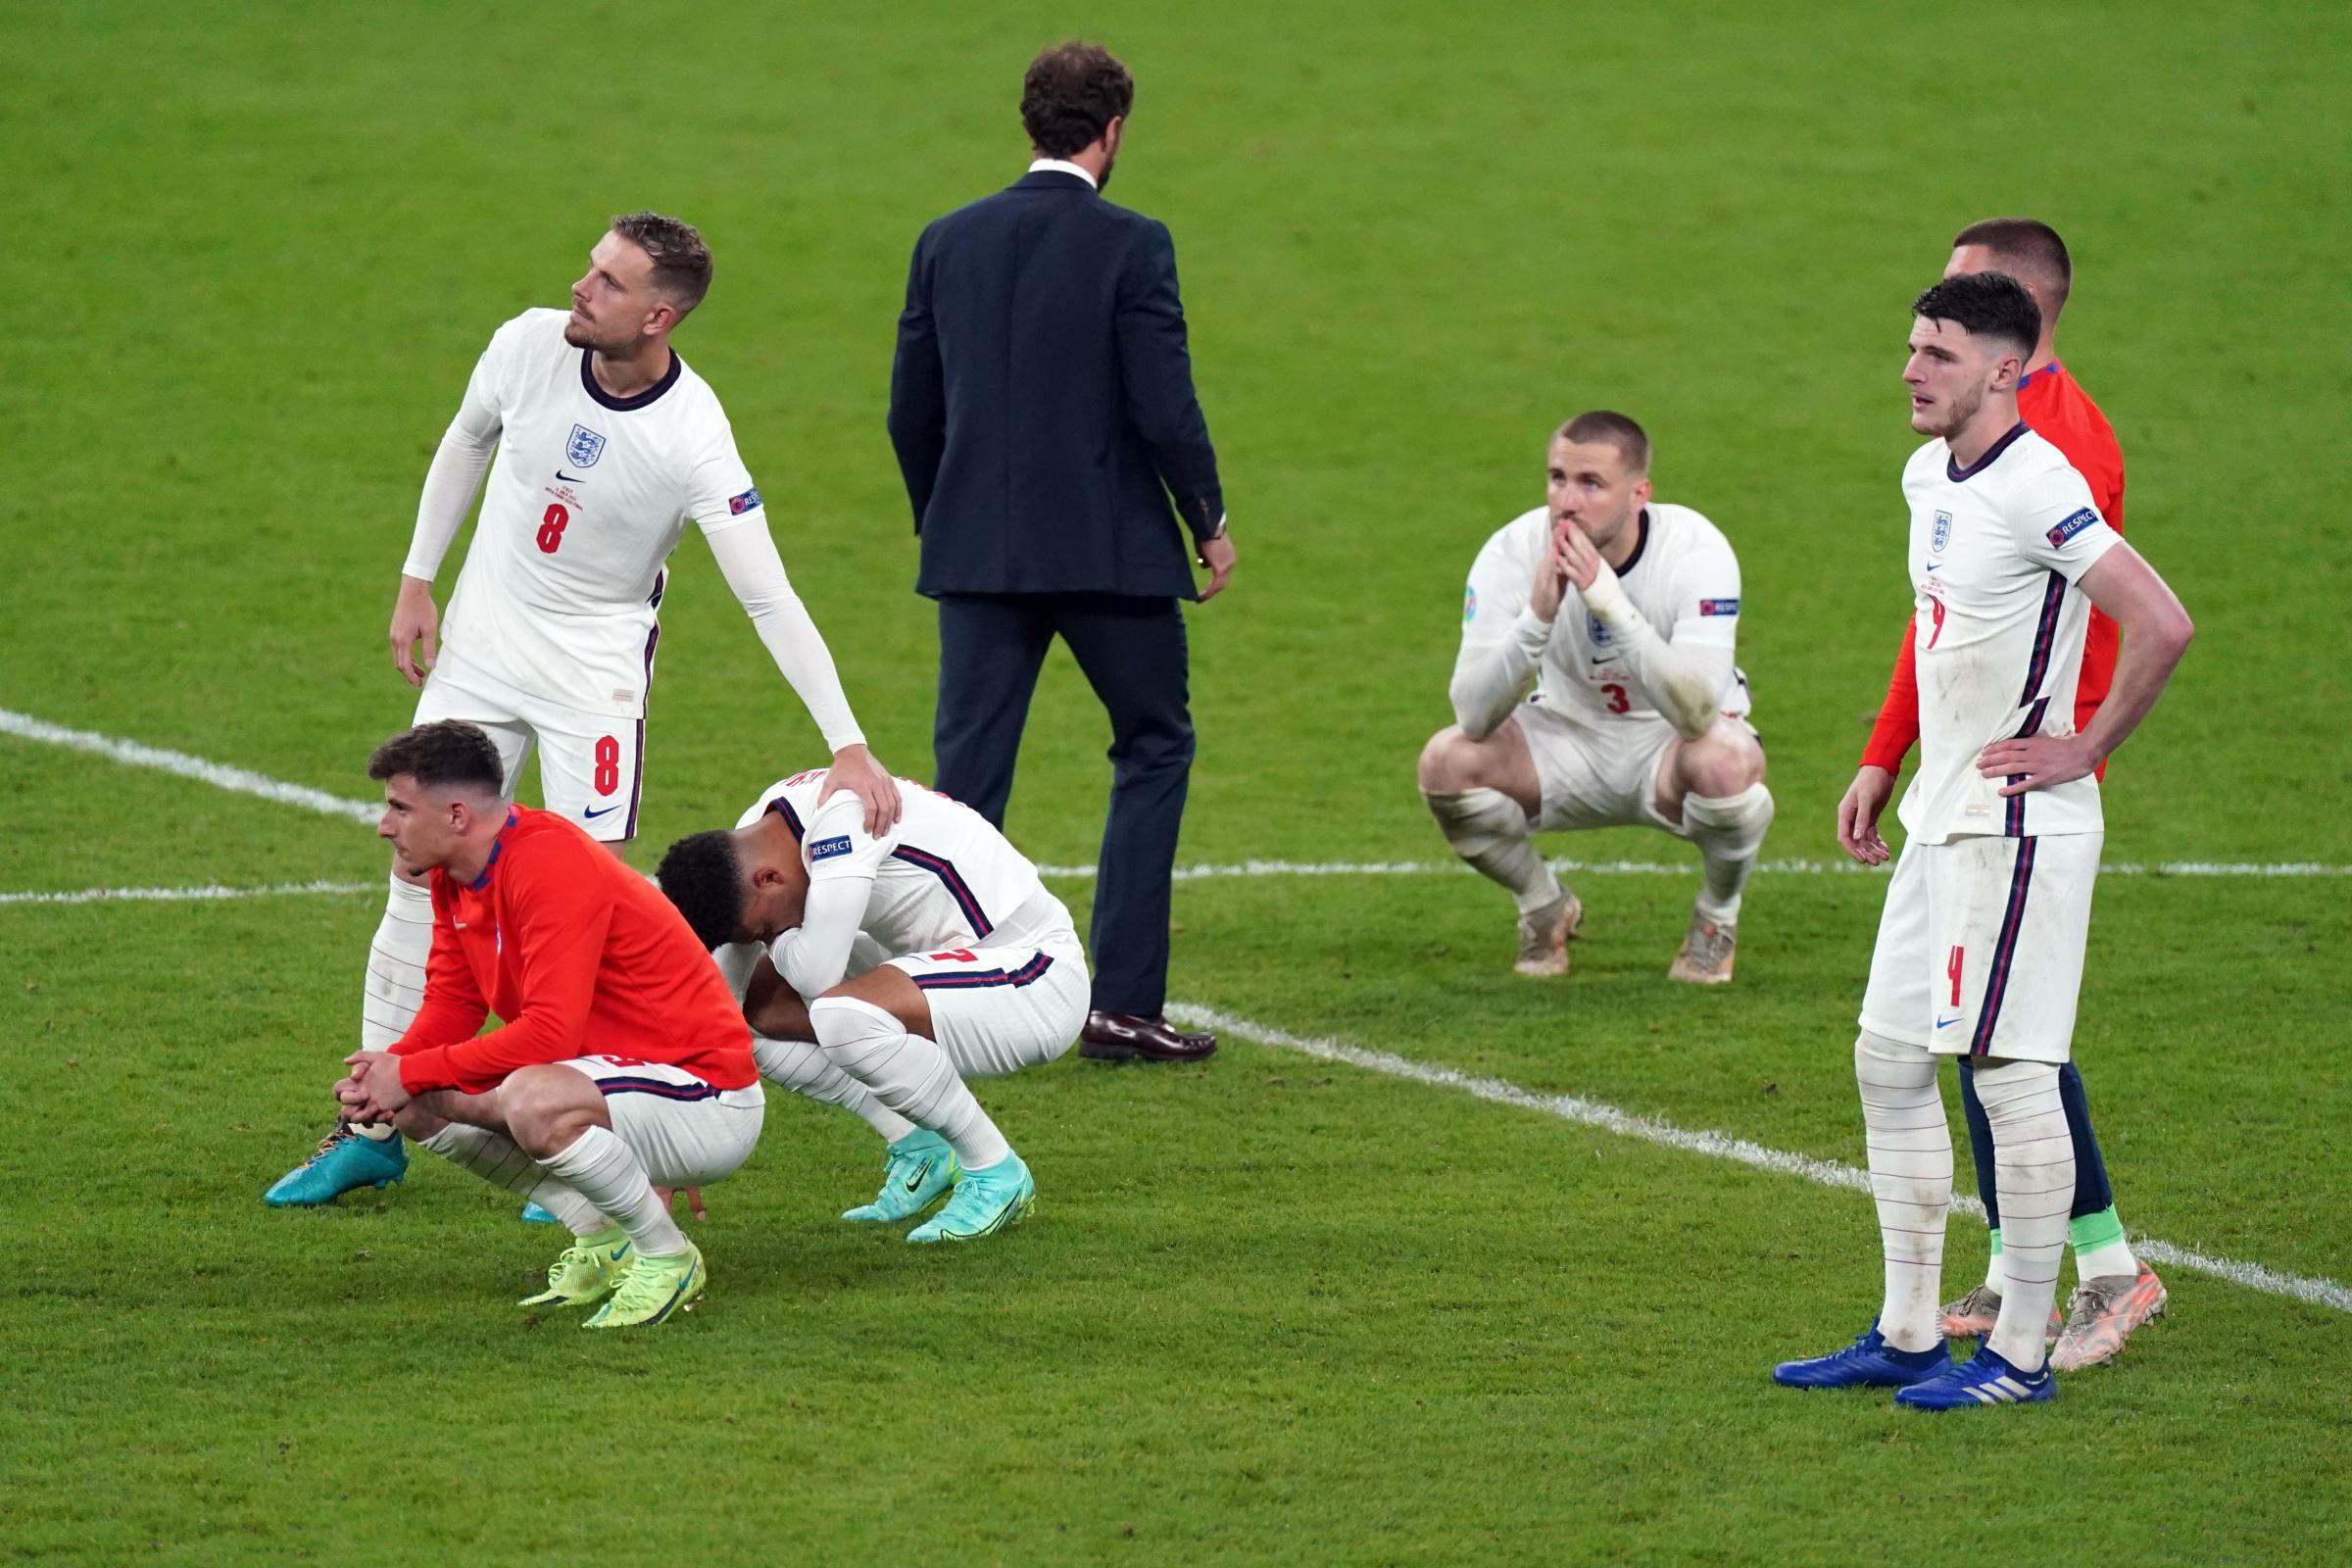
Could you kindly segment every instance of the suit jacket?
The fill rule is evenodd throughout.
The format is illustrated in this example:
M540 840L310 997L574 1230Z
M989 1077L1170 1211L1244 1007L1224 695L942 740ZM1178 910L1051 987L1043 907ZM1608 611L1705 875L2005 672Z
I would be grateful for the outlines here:
M1213 451L1194 388L1171 239L1164 224L1104 201L1077 174L1039 170L1003 191L937 219L916 242L899 331L888 423L921 538L917 592L1005 594L1091 591L1146 596L1195 597L1187 538L1207 539L1224 517Z

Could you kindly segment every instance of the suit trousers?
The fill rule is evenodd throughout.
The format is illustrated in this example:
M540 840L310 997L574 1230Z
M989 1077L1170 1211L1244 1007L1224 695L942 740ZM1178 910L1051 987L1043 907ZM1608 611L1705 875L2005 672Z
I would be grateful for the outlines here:
M1110 719L1113 783L1102 840L1089 943L1094 963L1092 1005L1097 1009L1157 1017L1165 1003L1172 871L1196 740L1190 717L1187 641L1180 604L1174 597L1139 597L1095 593L939 596L941 666L934 735L936 789L971 807L1001 828L1009 797L1021 734L1044 656L1055 634L1065 641Z

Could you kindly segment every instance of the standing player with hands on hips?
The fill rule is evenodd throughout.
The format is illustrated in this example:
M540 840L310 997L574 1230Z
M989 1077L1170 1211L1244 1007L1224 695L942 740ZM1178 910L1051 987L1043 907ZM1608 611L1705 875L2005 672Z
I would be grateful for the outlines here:
M1670 979L1708 985L1733 979L1740 897L1773 813L1762 747L1749 722L1746 681L1734 662L1741 579L1736 556L1720 530L1697 511L1651 500L1649 438L1625 415L1594 410L1561 425L1547 451L1547 503L1496 530L1476 558L1465 598L1462 639L1449 693L1457 722L1430 739L1418 763L1425 802L1457 855L1512 893L1520 911L1518 972L1535 978L1562 974L1584 908L1533 850L1531 833L1635 824L1657 827L1699 846L1705 880Z
M614 219L571 291L571 312L531 309L501 326L478 362L426 478L390 629L394 667L421 691L415 721L462 719L480 727L498 748L509 797L535 741L546 807L617 853L637 831L647 711L667 561L690 519L701 527L725 579L835 755L827 788L854 792L877 834L897 819L899 795L888 773L868 753L825 643L787 577L716 394L669 347L670 332L703 299L711 277L710 254L693 226L644 212ZM380 1051L405 1033L423 996L433 909L424 879L394 862L387 910L371 945L363 1000L362 1047ZM402 1179L407 1154L388 1128L344 1122L265 1196L272 1206L324 1204L344 1191ZM458 580L438 660L431 582L489 470L476 535Z
M1899 1404L1936 1410L2047 1400L2057 1394L2043 1347L2076 1182L2074 1149L2057 1083L2070 1050L2104 826L2095 770L2151 710L2193 633L2189 618L2162 578L2102 519L2082 476L2018 417L2018 384L2042 333L2039 308L2016 278L1991 270L1944 278L1917 298L1905 370L1913 429L1933 437L1904 467L1922 760L1898 810L1908 836L1888 882L1854 1054L1886 1270L1879 1318L1845 1349L1775 1368L1775 1381L1796 1388L1892 1387ZM1954 1363L1941 1336L1937 1296L1954 1163L1936 1058L1968 1057L1989 1129L2004 1235L2005 1287L1996 1320L1972 1360ZM2071 722L2092 605L2116 619L2125 637L2111 691L2084 729Z

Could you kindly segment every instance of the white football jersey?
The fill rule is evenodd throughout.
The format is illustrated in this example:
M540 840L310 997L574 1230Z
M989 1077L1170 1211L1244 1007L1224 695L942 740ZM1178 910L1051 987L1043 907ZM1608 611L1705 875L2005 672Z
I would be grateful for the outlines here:
M1740 590L1740 568L1730 542L1708 518L1690 508L1652 502L1635 522L1642 533L1633 555L1616 572L1628 597L1660 638L1675 644L1708 643L1735 648ZM1572 585L1566 591L1542 661L1531 701L1585 726L1603 730L1642 723L1666 724L1616 655L1608 632ZM1547 508L1538 508L1509 522L1489 538L1473 564L1465 599L1461 658L1468 660L1508 639L1549 552L1551 521ZM1724 713L1743 717L1751 710L1746 679L1738 670L1722 704Z
M1902 483L1910 514L1909 565L1915 588L1915 648L1921 732L1919 768L1897 811L1911 838L1932 845L1970 835L2031 836L2103 831L2098 782L2092 777L2001 799L2001 781L1979 776L1976 759L1995 739L2070 732L2090 604L2075 582L2121 539L2100 516L2086 483L2057 448L2020 422L1970 468L1960 469L1940 438L1919 449L1905 466Z
M551 702L590 714L641 718L653 670L664 564L691 517L710 533L765 519L716 395L673 351L665 378L632 398L615 398L594 381L587 351L564 343L565 312L535 308L502 325L476 364L458 419L479 441L499 440L473 538L449 604L438 668L454 681L484 696Z
M811 883L840 876L870 876L874 881L859 930L888 956L983 946L1027 946L1068 925L1067 911L1047 893L1034 866L996 828L967 806L907 779L897 779L904 810L892 833L877 840L866 832L862 803L844 789L819 808L828 773L821 769L797 774L770 787L737 823L747 828L771 809L783 815L795 831Z

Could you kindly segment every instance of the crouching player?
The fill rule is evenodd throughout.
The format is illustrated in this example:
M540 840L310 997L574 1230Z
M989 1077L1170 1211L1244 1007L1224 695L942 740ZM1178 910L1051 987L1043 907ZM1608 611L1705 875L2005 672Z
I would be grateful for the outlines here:
M1026 1216L1034 1204L1035 1181L964 1082L1056 1059L1080 1034L1091 1003L1086 956L1065 906L1042 885L1034 866L973 809L901 778L902 816L893 832L875 838L856 798L845 791L823 800L828 775L816 769L774 784L730 831L710 830L673 843L659 869L660 883L743 997L760 1072L771 1082L857 1112L888 1143L883 1183L874 1200L842 1215L852 1221L896 1222L916 1216L953 1189L945 1207L906 1237L916 1243L979 1239Z
M1695 510L1651 502L1649 439L1624 415L1596 410L1566 422L1549 443L1547 503L1496 530L1473 564L1450 697L1457 722L1432 737L1419 760L1419 782L1428 806L1456 854L1512 894L1520 910L1518 972L1533 977L1562 974L1584 908L1532 849L1531 832L1626 825L1657 826L1699 847L1706 880L1668 978L1702 985L1733 979L1740 897L1773 813L1762 748L1748 720L1748 688L1734 660L1740 586L1738 562L1725 536Z
M434 1152L551 1210L576 1238L524 1306L583 1305L612 1296L582 1326L603 1329L660 1322L704 1292L708 1269L654 1189L714 1182L736 1171L756 1144L763 1117L763 1097L743 1017L692 934L652 885L560 814L515 807L503 797L505 769L495 743L471 723L424 723L390 740L370 759L369 775L386 786L380 830L404 874L429 874L433 923L421 1004L407 1031L386 1051L356 1052L335 1091L352 1122L390 1125ZM504 1026L475 1035L492 1009Z

